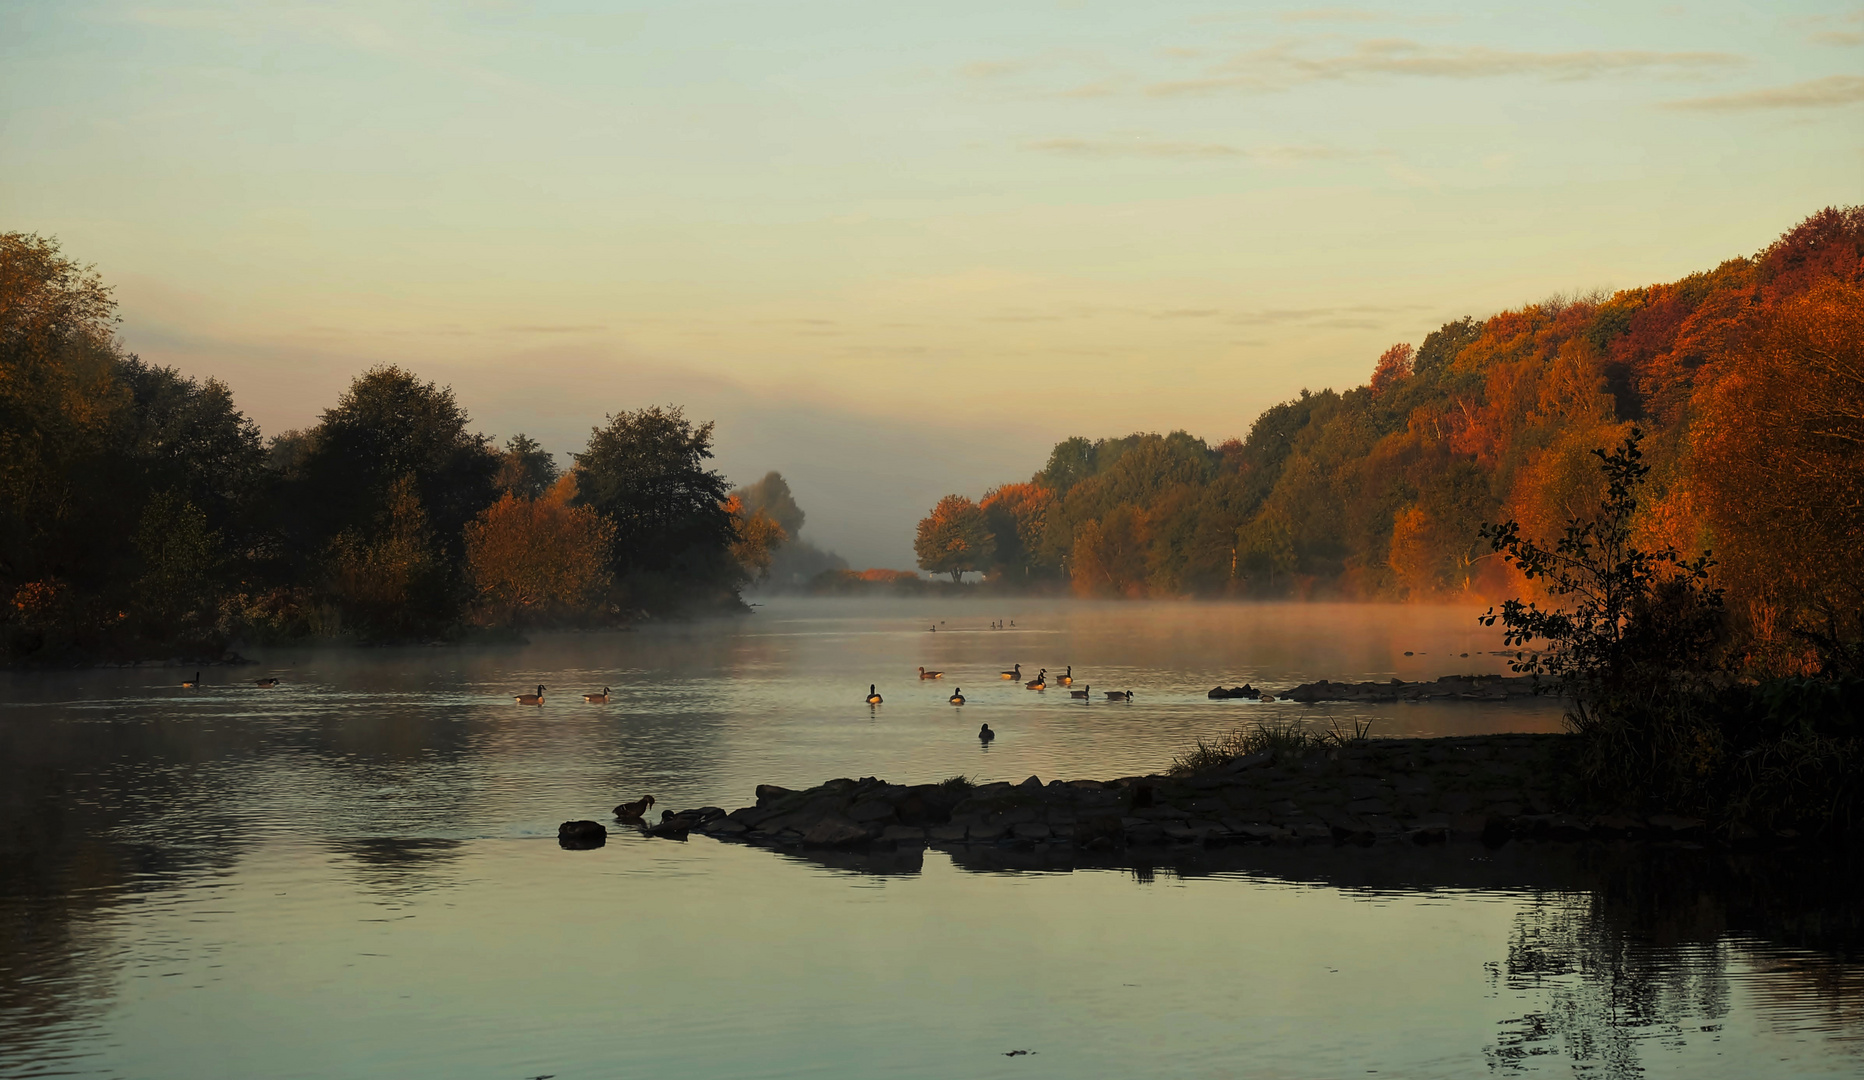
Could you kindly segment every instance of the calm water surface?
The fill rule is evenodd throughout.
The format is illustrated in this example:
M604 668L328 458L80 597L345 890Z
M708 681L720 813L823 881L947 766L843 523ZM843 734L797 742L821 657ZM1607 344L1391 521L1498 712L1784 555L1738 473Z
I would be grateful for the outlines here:
M1381 735L1558 729L1553 701L1319 707L1204 699L1209 686L1247 681L1277 690L1315 678L1390 679L1505 670L1496 639L1463 608L783 601L743 619L617 634L546 636L518 648L278 651L181 691L182 672L148 669L6 676L0 708L0 1076L245 1077L456 1077L1077 1076L1860 1075L1864 979L1850 868L1811 858L1779 866L1683 852L1452 849L1426 853L1259 849L1180 854L1171 865L1073 865L1071 855L996 851L804 858L695 839L682 845L621 835L591 853L559 850L554 827L650 791L666 806L745 805L755 783L811 784L838 775L924 780L1108 777L1159 769L1193 741L1259 718L1373 727ZM1017 661L1029 672L1073 665L1077 685L1136 691L1131 705L1031 693L995 675ZM552 688L542 710L513 706L510 695L540 682ZM579 694L607 685L616 703L585 706ZM987 751L973 737L984 720L1001 735ZM887 698L878 709L861 703L870 682ZM920 664L948 674L921 684Z

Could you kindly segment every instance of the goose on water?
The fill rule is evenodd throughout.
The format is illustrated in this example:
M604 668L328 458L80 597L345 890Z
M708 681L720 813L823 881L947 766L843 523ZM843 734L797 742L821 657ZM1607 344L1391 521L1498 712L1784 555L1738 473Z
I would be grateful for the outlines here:
M180 684L182 688L198 688L200 685L200 673L198 670L192 679L184 681Z
M544 694L546 687L539 683L534 694L515 694L515 703L523 705L541 706L544 702Z
M922 666L918 668L920 680L927 680L943 678L944 672L935 670L930 672Z
M1064 673L1058 679L1059 684L1065 686L1072 686L1071 665L1069 665Z
M955 688L954 692L948 699L949 703L955 706L961 706L965 704L966 700L961 692L961 688Z
M981 726L978 736L981 742L987 745L996 737L995 733L990 729L987 723Z
M583 699L586 703L599 704L605 704L609 702L610 688L605 686L600 693L589 693L583 695Z
M1118 700L1131 701L1133 696L1132 690L1119 691L1108 691L1104 693L1108 700Z
M1072 699L1088 700L1090 695L1091 686L1085 684L1080 690L1071 690L1069 693Z
M874 705L880 704L884 701L878 693L874 684L870 684L870 691L865 700L867 704Z
M1046 678L1046 669L1042 669L1036 678L1025 683L1026 689L1035 690L1045 690L1047 685Z
M1002 671L1000 674L1002 679L1009 680L1020 680L1021 672L1020 663L1017 663L1012 670Z

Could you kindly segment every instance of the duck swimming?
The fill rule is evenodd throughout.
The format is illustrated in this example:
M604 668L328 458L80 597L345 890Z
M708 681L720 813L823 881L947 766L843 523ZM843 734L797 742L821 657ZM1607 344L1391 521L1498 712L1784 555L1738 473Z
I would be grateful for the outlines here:
M1068 695L1073 699L1087 700L1090 696L1091 686L1084 684L1083 688L1079 690L1071 690Z
M871 705L877 705L883 702L881 695L879 695L874 684L870 684L870 691L864 700Z
M1104 693L1108 700L1118 700L1131 701L1133 696L1131 690L1125 691L1108 691Z
M918 668L919 674L919 679L924 680L937 679L942 678L944 673L941 671L929 671L922 666Z
M547 687L538 683L535 694L520 694L514 696L516 704L525 705L541 706L544 702L544 692Z
M953 693L948 699L949 703L955 706L961 706L965 704L966 700L961 692L961 688L956 688Z
M1001 678L1007 680L1020 680L1021 671L1019 662L1011 670L1000 672Z
M995 733L990 729L987 723L981 726L978 736L981 742L987 745L996 737Z
M275 677L256 679L254 685L261 688L271 688L279 685L279 679Z

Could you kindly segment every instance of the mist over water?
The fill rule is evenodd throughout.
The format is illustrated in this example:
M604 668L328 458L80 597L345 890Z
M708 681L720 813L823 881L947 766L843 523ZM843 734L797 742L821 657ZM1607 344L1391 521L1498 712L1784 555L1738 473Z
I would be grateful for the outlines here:
M1675 852L1665 861L1514 846L1411 852L1261 849L1183 853L1168 865L1093 864L990 851L806 858L696 839L682 844L618 834L596 852L560 851L555 826L652 792L664 807L749 804L755 784L809 785L836 776L1102 779L1160 769L1194 741L1260 718L1372 724L1375 736L1558 730L1557 700L1318 706L1206 700L1209 687L1506 671L1471 609L1386 606L775 599L746 618L601 634L539 635L526 647L260 651L253 666L205 671L201 690L179 688L190 668L4 675L0 743L0 1074L167 1077L334 1076L1093 1076L1546 1074L1749 1076L1790 1060L1794 1075L1854 1075L1859 1068L1857 918L1833 886L1852 871L1803 858L1794 874ZM1093 687L1087 703L997 677L1015 663ZM541 710L511 703L540 682L549 688ZM983 721L1000 734L986 751L974 737ZM1134 690L1131 704L1104 702L1106 689ZM607 685L611 705L580 701Z

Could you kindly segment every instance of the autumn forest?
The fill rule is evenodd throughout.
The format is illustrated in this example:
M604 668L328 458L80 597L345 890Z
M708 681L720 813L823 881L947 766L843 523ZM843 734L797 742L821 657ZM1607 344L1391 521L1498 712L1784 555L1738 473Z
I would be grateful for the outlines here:
M1415 346L1396 343L1378 357L1363 387L1303 393L1257 417L1245 437L1213 445L1183 432L1062 441L1031 479L990 489L979 500L947 495L918 527L920 567L934 573L977 572L1007 586L1070 590L1082 596L1221 596L1487 600L1536 591L1478 535L1483 523L1517 519L1524 534L1551 537L1599 501L1602 482L1594 450L1615 446L1639 428L1650 470L1635 524L1644 543L1712 554L1733 610L1764 643L1784 645L1792 629L1840 627L1854 633L1864 593L1864 207L1815 213L1762 251L1673 282L1593 296L1565 297L1443 325Z

